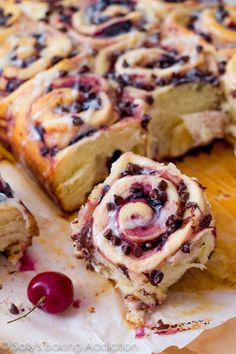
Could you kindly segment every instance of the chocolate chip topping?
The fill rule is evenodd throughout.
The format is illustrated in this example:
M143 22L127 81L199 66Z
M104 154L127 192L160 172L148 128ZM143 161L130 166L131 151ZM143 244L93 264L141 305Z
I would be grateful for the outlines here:
M143 252L141 247L137 245L133 248L133 255L138 258L141 257Z
M114 202L116 206L120 206L125 204L125 200L120 196L118 195L114 195Z
M158 187L159 190L164 191L167 189L168 185L166 181L164 180L163 180L159 182Z
M153 270L150 275L149 278L150 281L152 285L156 286L160 284L163 279L164 275L161 271L155 270Z
M201 230L205 228L208 228L209 227L212 220L212 216L213 215L210 214L206 215L203 217L202 218L200 221L199 225L199 229Z
M81 117L80 117L76 115L72 115L72 117L73 125L78 126L80 126L84 124L84 122Z
M100 37L113 37L130 32L130 31L132 28L132 24L131 20L127 20L119 22L113 24L109 26L104 28L96 33L95 36Z
M118 237L114 235L112 235L111 240L112 244L115 246L120 246L122 242L122 240Z
M150 115L144 114L142 119L141 124L142 128L146 129L151 120L152 119Z
M184 253L190 253L190 246L188 242L184 243L181 247L181 251Z
M132 251L132 247L128 244L123 244L121 247L121 249L124 254L125 255L129 255Z
M104 233L103 235L105 239L106 238L107 240L111 240L112 236L112 230L111 229L107 229Z
M113 203L110 202L106 204L107 208L108 211L115 210L116 209L116 205Z
M15 304L13 303L12 303L10 308L9 311L11 314L18 315L19 314L19 310Z

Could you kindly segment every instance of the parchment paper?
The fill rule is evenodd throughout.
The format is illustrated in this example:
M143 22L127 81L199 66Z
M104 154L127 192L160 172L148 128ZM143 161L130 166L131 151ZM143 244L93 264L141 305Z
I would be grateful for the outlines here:
M194 292L170 291L169 297L166 303L158 307L157 311L148 323L148 327L137 331L128 327L124 320L124 309L119 292L114 288L113 284L103 279L100 275L87 271L82 261L77 260L73 254L73 247L70 237L70 219L64 216L52 203L32 180L19 168L4 160L0 164L0 170L3 176L11 185L18 195L34 214L40 227L40 236L34 239L33 244L28 251L29 256L34 262L35 271L18 272L19 265L11 267L4 259L0 259L1 272L0 281L3 287L0 291L0 315L2 348L9 346L14 353L52 353L56 352L71 353L158 353L172 345L182 348L194 339L206 328L210 328L220 324L236 315L236 290L217 290ZM65 273L71 278L75 286L75 300L81 300L80 308L71 308L62 315L49 315L37 309L29 317L11 324L6 323L15 317L8 311L12 302L25 311L32 307L26 296L27 284L36 273L48 270L53 270ZM157 328L160 319L165 323L171 324L184 323L181 330L191 329L174 334L157 334L157 330L153 326Z

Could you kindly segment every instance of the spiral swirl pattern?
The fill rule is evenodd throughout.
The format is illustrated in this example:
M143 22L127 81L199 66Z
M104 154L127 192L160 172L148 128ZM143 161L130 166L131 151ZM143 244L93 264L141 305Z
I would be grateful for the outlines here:
M59 203L68 197L62 192L70 187L76 189L77 183L79 198L75 198L71 191L71 197L76 205L80 205L91 188L94 179L98 181L105 177L109 166L109 160L115 152L122 149L126 151L136 145L138 150L143 145L146 133L145 129L149 121L149 117L145 113L145 105L141 99L122 98L104 78L90 72L93 62L88 54L79 54L81 55L60 62L52 68L38 75L19 88L12 99L16 103L5 111L8 121L14 120L14 126L8 125L7 139L16 155L20 154L35 174L55 197L55 189L60 189ZM57 176L62 166L67 163L72 166L65 173ZM65 178L68 173L68 184L62 181L62 187L58 187L58 180ZM21 140L23 135L27 145ZM76 164L71 165L75 157ZM129 133L134 135L129 139ZM92 173L88 179L88 173Z
M151 0L132 0L128 1L118 0L111 0L107 1L99 0L91 0L86 2L77 1L71 4L66 1L62 2L57 6L55 6L50 17L50 23L68 33L74 41L82 44L87 43L91 48L98 49L113 44L119 41L129 40L129 37L137 32L150 31L159 27L159 21L154 4Z
M235 54L235 50L236 8L235 6L220 5L211 7L201 8L195 11L189 10L177 10L172 12L166 19L164 27L167 37L170 33L175 36L180 35L191 36L195 35L199 36L201 43L207 51L213 55L219 62L225 62Z
M15 91L22 83L36 75L38 73L53 65L69 54L71 49L71 42L67 37L51 27L43 23L39 23L26 21L11 28L11 33L4 42L0 49L0 96L4 97Z

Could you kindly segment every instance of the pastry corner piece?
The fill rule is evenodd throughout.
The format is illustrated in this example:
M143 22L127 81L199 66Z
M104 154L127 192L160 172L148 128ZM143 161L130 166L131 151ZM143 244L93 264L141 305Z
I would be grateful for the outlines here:
M29 211L17 197L9 185L9 184L4 181L0 175L0 253L4 255L10 262L15 263L20 259L23 254L24 250L31 244L32 236L37 236L39 232L36 221L33 216Z
M161 164L129 152L122 155L113 165L109 177L101 184L94 188L86 204L80 211L78 217L72 224L73 231L72 238L75 244L76 254L79 258L84 258L89 266L106 277L115 281L123 296L126 307L126 320L135 326L141 326L147 317L154 311L157 305L162 303L166 299L168 288L177 281L190 268L195 267L203 269L215 247L215 225L209 204L206 198L204 189L196 179L185 176L172 164Z

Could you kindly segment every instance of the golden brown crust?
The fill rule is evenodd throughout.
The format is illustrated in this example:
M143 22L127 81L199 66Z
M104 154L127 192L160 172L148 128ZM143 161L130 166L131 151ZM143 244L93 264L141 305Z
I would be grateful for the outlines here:
M27 247L31 244L33 236L37 236L39 234L39 230L35 219L28 209L24 205L17 197L8 184L0 177L0 252L2 253L13 263L20 259L24 252Z
M106 165L115 151L120 150L124 151L131 150L144 153L145 131L141 126L142 118L145 114L145 106L142 101L135 100L133 112L124 115L116 94L104 78L88 73L84 73L85 68L89 71L90 57L85 54L81 54L77 57L63 61L53 68L39 75L18 89L13 100L14 104L7 112L7 117L10 121L8 138L15 156L27 167L31 170L36 177L65 211L73 211L83 203L85 196L91 190L92 186L104 178L108 170ZM126 102L131 106L133 102Z

